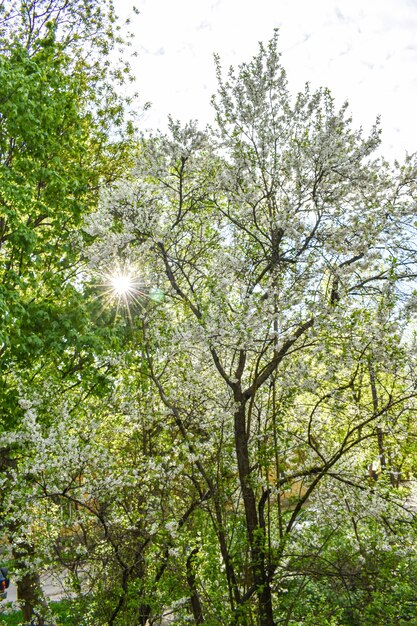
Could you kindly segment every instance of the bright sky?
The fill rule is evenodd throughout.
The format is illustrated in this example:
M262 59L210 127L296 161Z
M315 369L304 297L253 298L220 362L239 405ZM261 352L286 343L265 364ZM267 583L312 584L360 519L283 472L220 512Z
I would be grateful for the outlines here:
M315 87L328 86L340 104L347 98L355 125L369 128L378 113L382 116L383 155L402 159L406 150L411 153L417 150L417 0L135 0L141 15L134 18L135 46L139 57L132 62L137 79L137 86L142 102L149 101L153 104L142 120L142 128L165 129L167 114L184 121L197 118L203 125L212 120L210 97L216 90L213 52L219 53L225 68L249 60L257 52L258 42L270 40L274 27L279 27L282 62L287 71L291 90L298 91L307 80ZM118 0L119 13L124 14L130 0Z

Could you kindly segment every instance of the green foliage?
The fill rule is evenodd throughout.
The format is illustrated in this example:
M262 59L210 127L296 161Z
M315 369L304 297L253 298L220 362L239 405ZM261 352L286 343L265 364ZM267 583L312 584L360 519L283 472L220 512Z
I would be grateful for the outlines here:
M97 206L101 184L115 180L131 159L132 122L125 116L127 100L117 91L129 72L108 62L107 54L123 43L118 34L112 4L107 2L61 1L10 2L6 0L0 8L0 384L2 391L0 398L1 465L3 474L1 531L11 542L12 567L18 580L23 581L20 596L26 622L36 601L36 582L30 564L44 554L47 540L56 541L52 521L54 506L37 525L38 508L33 506L34 521L31 525L21 511L39 478L34 469L21 471L27 459L32 458L33 450L24 443L24 424L29 398L34 399L42 423L38 443L59 414L50 408L57 404L66 411L76 411L89 396L93 400L107 395L113 387L112 361L129 333L122 325L112 330L110 312L101 310L96 291L86 290L82 284L83 260L83 223L86 215ZM45 535L35 540L42 528Z
M12 48L0 57L5 97L0 119L3 186L0 261L1 368L4 465L7 472L3 522L13 543L16 576L26 577L39 562L68 572L68 586L78 593L75 619L87 626L157 623L169 611L178 625L203 622L211 626L274 626L279 623L336 626L373 625L382 610L390 626L413 617L417 555L413 515L408 509L406 480L415 473L415 351L406 337L412 308L403 306L404 294L416 274L413 223L417 168L412 160L394 172L383 160L371 160L380 138L377 125L367 138L353 128L344 106L338 111L328 90L304 91L291 99L274 37L251 62L223 77L218 65L217 130L199 131L195 124L170 123L169 134L140 139L136 160L113 160L128 153L131 127L124 123L124 107L109 79L110 68L76 54L65 23L42 24L26 44L18 27ZM132 288L115 303L98 297L111 267L126 268L136 276ZM97 28L96 53L116 44L117 34L104 35L103 12L92 18L92 29ZM69 4L68 25L90 20L94 4L76 22L81 0Z
M336 528L313 522L306 531L300 530L304 548L299 556L294 556L281 582L280 616L290 624L308 624L335 623L341 626L373 626L379 623L382 615L385 623L390 625L414 623L416 604L414 591L416 582L417 569L413 546L416 537L408 532L396 537L387 533L372 519L360 522L353 535L348 515L343 524Z
M97 204L99 185L113 178L125 167L130 133L129 124L123 122L123 101L110 81L111 73L106 64L94 67L81 57L74 55L74 41L78 39L76 24L81 36L96 31L89 44L96 42L96 54L102 45L115 45L112 11L106 16L106 4L67 3L65 10L58 3L22 2L19 9L2 4L2 14L9 38L6 48L0 56L0 85L2 94L0 108L0 273L1 280L0 307L1 332L0 373L7 398L3 407L11 428L16 418L16 402L11 402L9 393L33 379L33 373L46 368L66 376L94 360L99 352L102 333L108 337L102 322L91 323L99 308L80 285L82 233L80 229L86 214ZM111 127L120 129L110 139ZM65 39L69 27L73 41ZM79 4L83 5L86 12L78 14ZM39 9L45 9L41 20ZM33 30L27 30L30 21Z
M52 602L50 606L52 615L56 623L56 626L74 626L77 624L83 626L82 617L78 610L78 606L76 601L68 600L59 600L61 601ZM23 616L22 611L13 611L0 613L0 626L22 626L23 620Z

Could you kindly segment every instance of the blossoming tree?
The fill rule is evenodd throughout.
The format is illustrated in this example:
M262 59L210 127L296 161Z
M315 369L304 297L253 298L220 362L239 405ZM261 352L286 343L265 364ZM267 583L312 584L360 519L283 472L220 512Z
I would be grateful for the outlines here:
M223 76L217 60L219 90L213 101L216 113L216 128L199 131L193 123L183 127L171 120L169 134L143 139L132 180L109 188L88 231L97 238L89 253L95 269L116 259L137 275L148 298L138 293L130 304L141 347L130 356L146 375L159 398L169 428L183 454L181 482L192 493L216 543L221 567L216 577L228 609L215 604L207 582L203 556L205 541L190 521L187 539L180 545L194 622L275 625L279 616L288 624L293 610L285 600L285 579L309 525L332 510L342 512L359 544L364 544L366 510L373 501L373 513L384 528L382 503L392 498L394 486L414 468L406 445L416 432L409 419L416 406L412 359L406 360L406 346L400 341L408 319L403 304L415 276L415 161L411 158L393 167L373 154L380 143L378 123L367 137L352 128L346 105L337 110L328 89L311 92L309 85L293 99L290 95L274 37L251 61ZM163 302L152 299L155 290L164 294ZM386 524L395 528L398 510ZM336 530L330 523L329 537Z

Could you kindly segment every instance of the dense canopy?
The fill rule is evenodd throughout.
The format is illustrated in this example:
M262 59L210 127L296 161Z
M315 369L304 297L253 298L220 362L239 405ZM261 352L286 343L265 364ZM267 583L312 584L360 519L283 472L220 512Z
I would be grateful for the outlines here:
M1 4L0 103L0 438L2 536L27 622L35 610L42 625L50 612L41 592L39 575L50 568L75 595L64 624L148 626L171 616L175 624L246 626L310 625L343 626L412 623L417 607L414 589L417 581L416 522L412 499L416 466L416 358L414 328L416 260L416 164L413 156L392 165L374 154L380 143L378 122L368 136L354 127L346 104L338 110L328 89L289 94L276 32L252 60L224 74L217 58L218 92L213 99L217 125L205 129L171 120L167 134L139 135L129 119L132 103L121 98L123 70L107 62L119 39L111 5L98 2L21 1L19 11L9 1Z

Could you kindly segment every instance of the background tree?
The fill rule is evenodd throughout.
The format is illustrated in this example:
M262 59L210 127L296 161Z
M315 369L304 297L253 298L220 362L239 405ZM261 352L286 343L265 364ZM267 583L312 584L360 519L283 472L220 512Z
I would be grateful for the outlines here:
M92 324L92 316L99 307L82 289L79 282L81 225L85 215L97 205L100 184L115 180L127 165L133 126L125 114L127 103L118 92L126 67L110 67L107 56L119 43L112 5L104 2L25 2L2 2L0 10L0 76L1 88L0 111L0 326L1 427L2 431L1 465L6 474L2 495L7 499L7 489L14 483L7 471L18 472L22 456L22 448L13 433L19 432L24 411L18 402L44 386L46 381L64 395L69 388L78 387L78 403L92 393L101 393L110 365L103 355L103 338L115 347L116 333L112 340L103 320ZM27 622L39 595L37 574L30 565L34 555L22 514L2 518L3 528L14 541L15 572L22 571L19 592ZM52 413L44 416L46 425Z

